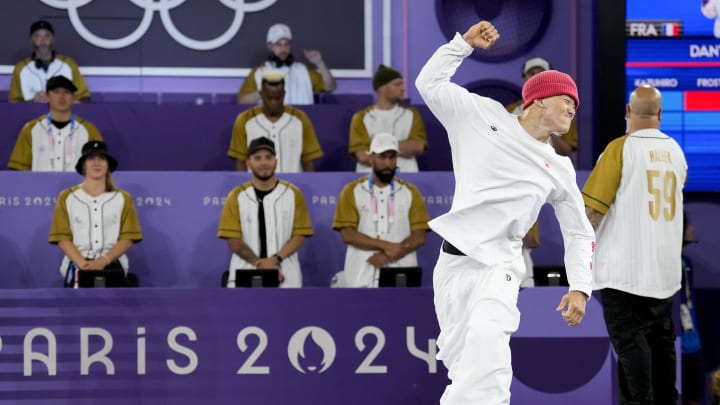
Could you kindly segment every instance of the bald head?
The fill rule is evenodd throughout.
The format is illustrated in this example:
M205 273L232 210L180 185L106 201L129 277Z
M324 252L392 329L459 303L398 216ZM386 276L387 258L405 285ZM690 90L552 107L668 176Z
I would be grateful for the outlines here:
M630 96L629 105L629 109L632 114L636 115L640 118L647 118L658 115L661 109L662 103L662 94L654 87L645 85L635 89Z

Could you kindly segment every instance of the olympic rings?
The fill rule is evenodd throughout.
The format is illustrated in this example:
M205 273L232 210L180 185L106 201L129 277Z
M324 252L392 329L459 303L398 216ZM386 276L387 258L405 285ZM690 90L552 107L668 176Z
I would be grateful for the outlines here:
M273 5L279 0L259 0L252 2L245 0L219 0L221 4L235 12L234 19L226 31L214 39L208 40L196 40L188 37L176 28L170 14L171 10L183 4L187 0L129 0L132 4L144 10L143 16L137 28L125 37L114 39L108 39L96 35L84 25L77 10L94 0L39 0L45 4L56 9L67 10L71 24L78 34L86 41L98 47L106 49L119 49L132 45L145 35L151 24L156 11L160 14L160 18L166 31L175 41L189 49L204 51L219 48L231 41L238 32L244 19L245 13L261 11Z

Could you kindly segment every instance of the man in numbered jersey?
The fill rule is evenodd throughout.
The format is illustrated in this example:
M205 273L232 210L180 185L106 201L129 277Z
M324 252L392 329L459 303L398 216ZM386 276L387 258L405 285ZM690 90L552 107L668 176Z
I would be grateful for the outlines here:
M273 141L264 137L253 139L248 148L248 158L247 163L253 175L251 180L233 189L228 195L221 214L217 236L225 240L233 254L230 261L227 287L236 287L235 270L270 269L279 269L280 287L302 287L302 275L297 251L303 246L305 238L313 235L311 220L302 192L294 185L275 176L277 164L276 149Z
M398 170L402 173L419 172L416 156L423 154L428 147L425 126L417 109L401 104L406 92L404 79L398 71L384 65L380 65L373 77L373 86L377 95L377 103L354 114L351 122L349 140L349 155L356 160L356 172L370 172L372 167L369 148L374 136L379 133L389 133L397 137L399 146L397 161Z
M236 161L236 169L240 171L247 171L248 146L252 141L261 137L266 137L274 142L277 162L277 172L286 173L308 172L315 170L314 161L324 155L313 126L307 115L302 111L287 105L283 101L285 93L285 79L281 71L273 70L263 73L260 94L262 98L262 105L253 107L239 114L234 124L231 142L228 151L228 156Z
M9 102L47 102L47 95L45 84L48 79L55 76L64 76L73 81L76 87L74 91L74 101L89 101L90 93L76 62L72 58L57 54L53 48L55 38L53 26L48 21L40 20L31 24L30 35L33 51L31 57L26 58L16 64L13 70L9 94Z
M339 196L333 222L333 229L339 231L344 242L348 245L346 255L344 269L338 287L377 287L379 280L379 269L386 267L414 267L418 265L415 251L424 244L428 227L429 216L420 193L414 185L395 177L399 148L397 138L387 133L378 133L373 139L370 150L371 173L346 185Z
M70 172L75 170L75 166L81 155L83 145L89 141L103 141L99 131L92 123L72 113L74 94L77 89L73 82L65 76L55 76L48 80L46 86L49 112L32 120L24 125L17 139L8 164L8 168L16 170L48 171L53 172Z
M633 403L673 404L677 403L675 335L671 313L673 296L681 288L681 252L683 233L683 189L687 176L687 163L683 152L676 141L659 130L662 113L662 96L655 87L643 86L632 91L626 110L627 134L610 142L598 160L583 189L587 215L597 233L593 289L600 290L606 326L617 355L620 404Z

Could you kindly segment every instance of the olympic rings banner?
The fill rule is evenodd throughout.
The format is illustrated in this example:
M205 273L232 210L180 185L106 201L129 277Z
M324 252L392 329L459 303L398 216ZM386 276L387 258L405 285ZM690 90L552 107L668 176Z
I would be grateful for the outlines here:
M296 59L303 61L302 49L318 49L338 77L369 77L371 73L371 0L254 0L3 0L3 6L10 12L0 14L0 35L7 39L0 53L0 73L9 73L17 62L29 56L32 50L27 40L31 23L39 19L50 21L55 31L55 48L58 53L74 58L85 74L112 75L215 76L245 76L250 68L263 62L267 58L266 33L271 25L280 22L290 25L293 35L293 52Z

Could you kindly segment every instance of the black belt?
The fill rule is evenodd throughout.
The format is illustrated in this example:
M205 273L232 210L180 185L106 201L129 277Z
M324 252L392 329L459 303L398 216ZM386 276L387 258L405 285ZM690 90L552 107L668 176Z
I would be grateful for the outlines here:
M466 254L461 251L449 242L445 240L444 240L442 244L442 251L449 254L459 256L466 256Z

